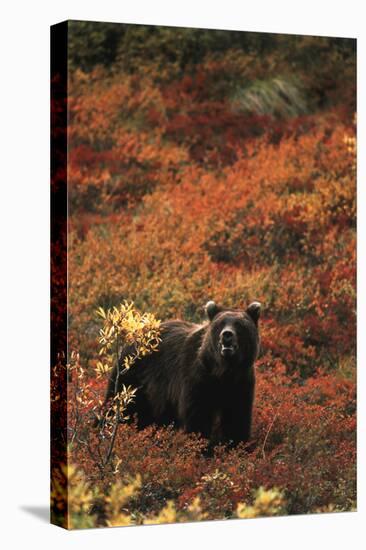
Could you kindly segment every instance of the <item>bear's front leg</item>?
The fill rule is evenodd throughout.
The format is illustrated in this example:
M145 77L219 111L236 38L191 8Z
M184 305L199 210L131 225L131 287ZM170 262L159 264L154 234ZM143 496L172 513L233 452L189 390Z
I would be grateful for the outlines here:
M213 417L212 419L212 407L207 398L198 388L190 388L184 390L181 395L179 409L180 424L187 433L195 433L199 434L209 440L211 436Z
M252 420L252 413L254 398L254 380L244 386L246 387L240 386L235 389L233 389L223 408L222 415L222 431L224 442L235 445L241 442L245 442L250 440Z

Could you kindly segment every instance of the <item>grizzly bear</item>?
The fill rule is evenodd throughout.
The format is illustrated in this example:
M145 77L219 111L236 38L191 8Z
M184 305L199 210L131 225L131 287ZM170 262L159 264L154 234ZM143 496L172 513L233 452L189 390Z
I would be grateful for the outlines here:
M210 440L211 444L222 443L236 444L249 439L251 431L251 423L255 384L254 364L259 352L259 340L258 323L261 307L259 302L252 302L246 310L223 309L210 300L205 307L208 320L202 324L196 324L180 320L171 320L161 324L160 342L158 351L140 358L133 367L118 377L118 392L123 385L137 388L135 400L129 407L129 415L136 418L138 429L153 424L160 426L172 423L187 432L195 432ZM106 397L107 402L115 393L117 366L110 376ZM123 369L123 360L132 350L126 349L120 357L119 370Z

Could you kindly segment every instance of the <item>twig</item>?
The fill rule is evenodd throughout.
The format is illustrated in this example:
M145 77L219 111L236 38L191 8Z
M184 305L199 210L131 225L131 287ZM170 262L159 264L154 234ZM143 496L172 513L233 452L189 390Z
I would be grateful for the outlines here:
M271 423L267 431L262 447L262 455L264 459L266 458L265 451L265 446L270 432L278 415L278 411L277 411L273 418Z
M104 466L108 463L112 453L115 441L120 420L120 401L117 397L117 409L114 424L112 436L110 444L105 461ZM119 351L119 338L117 333L116 343L117 369L115 382L114 395L116 396L118 391L119 381L120 376Z

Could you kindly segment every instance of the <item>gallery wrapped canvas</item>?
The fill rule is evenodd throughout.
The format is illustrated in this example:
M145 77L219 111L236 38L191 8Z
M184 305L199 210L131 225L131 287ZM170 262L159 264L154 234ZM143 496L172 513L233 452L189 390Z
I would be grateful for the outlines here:
M75 21L68 21L51 27L51 523L70 529L261 517L356 510L356 43L355 39Z

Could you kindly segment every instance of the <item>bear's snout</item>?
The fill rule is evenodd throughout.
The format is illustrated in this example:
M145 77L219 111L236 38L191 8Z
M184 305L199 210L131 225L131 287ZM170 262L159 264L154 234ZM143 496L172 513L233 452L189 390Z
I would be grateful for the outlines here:
M234 337L234 333L232 330L226 329L222 331L222 341L224 344L231 345L233 341Z
M220 336L220 352L223 357L229 357L235 354L237 347L237 339L235 331L231 328L226 327L221 331Z

